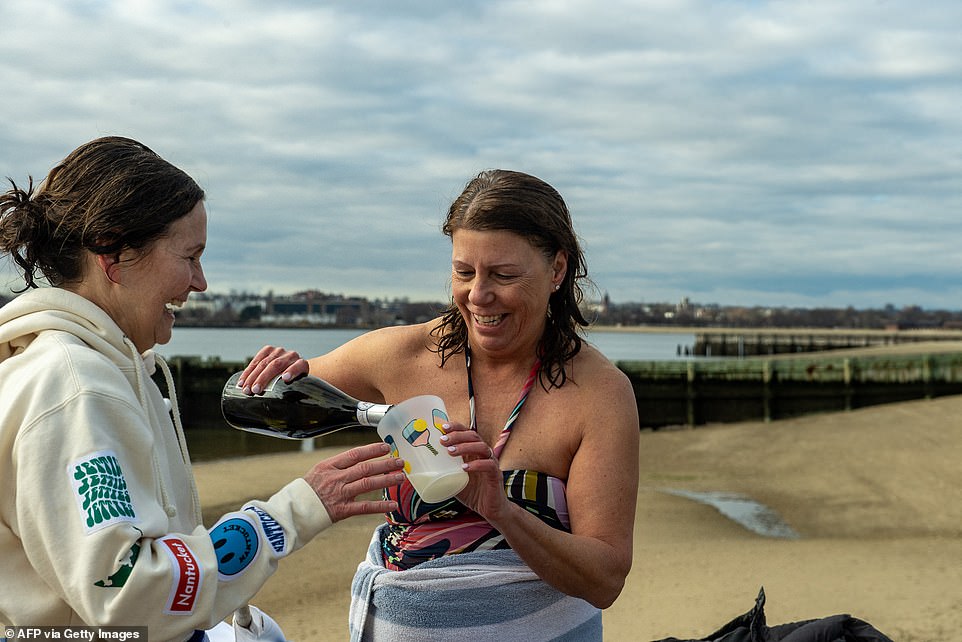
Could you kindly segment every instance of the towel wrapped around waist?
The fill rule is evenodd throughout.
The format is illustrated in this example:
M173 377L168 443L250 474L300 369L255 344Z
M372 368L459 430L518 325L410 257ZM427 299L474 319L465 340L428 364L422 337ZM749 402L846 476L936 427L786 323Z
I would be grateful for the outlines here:
M441 557L404 571L390 571L384 567L381 552L382 525L375 532L364 561L360 563L353 581L350 614L351 642L375 640L412 640L427 641L455 640L461 642L490 640L500 642L517 639L535 642L602 641L602 612L584 600L566 595L545 583L511 550L478 551Z

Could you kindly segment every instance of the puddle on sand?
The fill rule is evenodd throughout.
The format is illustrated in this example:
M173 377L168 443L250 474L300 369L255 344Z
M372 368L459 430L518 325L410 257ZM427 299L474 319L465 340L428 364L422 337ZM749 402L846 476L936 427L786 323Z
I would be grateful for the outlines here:
M745 496L730 493L718 492L699 492L675 489L661 488L660 492L687 498L713 507L732 520L755 533L768 537L790 539L796 539L800 537L790 526L785 523L775 511Z

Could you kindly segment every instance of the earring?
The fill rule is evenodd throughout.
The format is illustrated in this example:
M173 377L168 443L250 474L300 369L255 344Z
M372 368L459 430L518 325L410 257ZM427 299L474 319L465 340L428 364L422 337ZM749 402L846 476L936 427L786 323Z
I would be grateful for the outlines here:
M558 291L560 288L560 284L555 284L554 289L554 291Z

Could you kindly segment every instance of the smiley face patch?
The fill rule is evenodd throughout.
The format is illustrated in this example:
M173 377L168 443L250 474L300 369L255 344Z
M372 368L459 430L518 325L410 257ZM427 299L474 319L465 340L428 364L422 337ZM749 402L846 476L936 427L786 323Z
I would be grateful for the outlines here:
M245 571L257 556L259 548L259 539L256 526L251 519L242 513L234 513L216 524L209 532L218 562L218 571L220 579L228 581L233 580Z

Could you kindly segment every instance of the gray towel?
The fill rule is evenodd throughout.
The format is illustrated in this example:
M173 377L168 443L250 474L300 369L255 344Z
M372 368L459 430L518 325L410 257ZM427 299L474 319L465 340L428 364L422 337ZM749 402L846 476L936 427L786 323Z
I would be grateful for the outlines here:
M602 612L584 600L561 593L544 582L511 550L481 551L444 556L404 571L390 571L384 567L381 552L382 526L375 531L366 558L359 566L353 582L350 615L351 642L375 640L415 640L427 642L449 640L460 642L522 640L533 642L564 641L590 642L602 640Z

